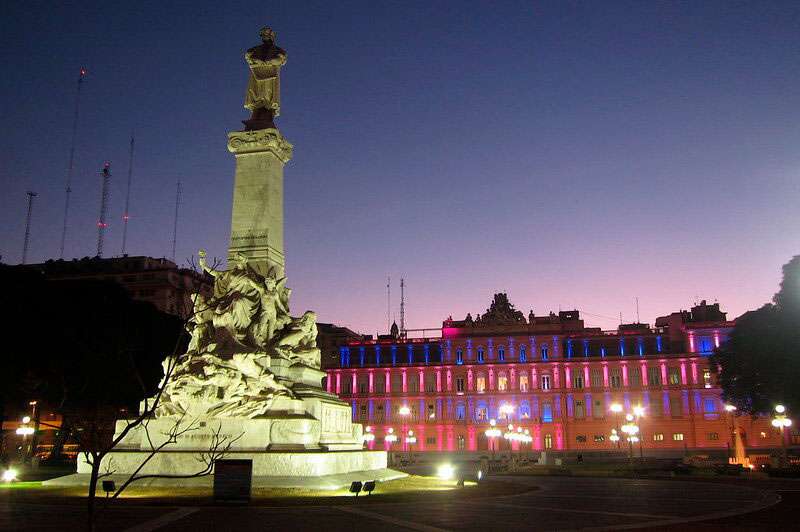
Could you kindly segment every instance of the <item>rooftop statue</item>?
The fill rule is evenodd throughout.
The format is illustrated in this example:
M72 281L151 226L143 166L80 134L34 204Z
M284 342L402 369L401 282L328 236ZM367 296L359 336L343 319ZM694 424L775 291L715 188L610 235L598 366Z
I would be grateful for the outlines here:
M513 304L511 304L506 293L496 293L490 306L482 317L481 322L484 325L500 325L526 323L522 312L515 309Z
M247 130L269 129L275 127L273 120L280 114L280 69L286 62L287 56L286 52L275 44L276 33L269 28L265 27L260 32L262 44L248 49L245 54L245 59L250 69L250 73L244 105L252 114L250 119L244 122Z

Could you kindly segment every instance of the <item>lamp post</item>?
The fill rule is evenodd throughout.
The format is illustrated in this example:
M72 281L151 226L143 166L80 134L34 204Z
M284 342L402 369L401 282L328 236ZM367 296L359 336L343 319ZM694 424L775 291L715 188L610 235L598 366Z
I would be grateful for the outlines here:
M404 405L399 408L398 413L403 419L403 433L407 433L407 421L409 416L411 412L410 408L406 405ZM404 439L403 444L403 450L408 452L408 443Z
M623 409L622 405L618 403L612 403L610 406L610 410L614 413L615 419L615 429L614 434L618 434L620 430L619 416ZM612 442L616 441L618 450L620 447L619 438L615 439L611 438Z
M640 453L640 459L643 459L643 440L644 436L641 430L641 420L645 415L645 410L643 406L638 405L633 408L634 414L636 418L637 425L639 425L640 431L638 437Z
M737 410L736 406L729 404L725 404L723 409L727 412L729 420L729 434L728 453L728 457L729 463L733 463L733 450L735 446L735 430L734 425L733 412Z
M775 412L774 417L771 422L772 425L780 430L781 446L782 450L781 457L781 467L786 467L788 464L787 452L784 432L786 428L791 426L792 422L785 414L786 410L785 405L779 404L774 407Z
M489 423L491 427L484 432L486 436L492 449L492 458L494 461L495 455L495 447L497 439L502 435L501 431L496 426L496 419L490 419Z
M635 419L633 414L628 413L625 417L626 423L620 428L627 436L627 440L629 444L629 461L632 466L633 460L633 443L639 440L638 433L640 428L634 422Z
M511 417L515 409L514 405L506 402L501 404L498 410L501 415L501 419L505 419L505 423L510 424L512 420ZM509 440L509 454L512 451L511 440Z

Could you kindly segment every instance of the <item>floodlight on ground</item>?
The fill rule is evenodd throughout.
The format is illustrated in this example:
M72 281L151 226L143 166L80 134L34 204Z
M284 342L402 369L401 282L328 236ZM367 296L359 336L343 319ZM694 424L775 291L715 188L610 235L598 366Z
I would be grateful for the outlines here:
M369 496L375 489L376 485L376 481L374 480L372 481L368 481L363 484L363 491L367 492Z
M455 469L453 465L449 463L445 463L440 465L437 470L437 477L444 480L448 480L452 479L455 473Z
M361 481L353 481L350 486L349 491L349 492L354 493L357 497L360 492L361 492L363 485Z
M17 472L14 468L10 468L6 470L5 470L2 475L2 480L5 482L9 483L15 481L17 478Z
M476 474L476 477L478 481L482 480L483 475L483 471L479 469Z

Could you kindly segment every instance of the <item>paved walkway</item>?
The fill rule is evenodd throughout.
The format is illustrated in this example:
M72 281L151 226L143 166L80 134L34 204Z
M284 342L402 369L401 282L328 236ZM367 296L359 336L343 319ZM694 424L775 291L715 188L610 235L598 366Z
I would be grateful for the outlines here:
M413 530L432 532L448 530L617 530L649 526L662 527L694 522L699 519L723 519L730 515L760 509L780 499L773 493L738 484L716 484L703 482L561 477L496 477L523 486L536 485L540 490L482 500L476 497L461 501L455 493L453 498L434 502L349 504L341 506L227 507L196 507L190 508L121 506L112 510L104 521L104 530L155 531L176 532L268 530L322 530L326 532L342 531ZM47 507L28 504L18 504L11 507L0 505L0 529L53 530L72 530L82 525L82 507Z

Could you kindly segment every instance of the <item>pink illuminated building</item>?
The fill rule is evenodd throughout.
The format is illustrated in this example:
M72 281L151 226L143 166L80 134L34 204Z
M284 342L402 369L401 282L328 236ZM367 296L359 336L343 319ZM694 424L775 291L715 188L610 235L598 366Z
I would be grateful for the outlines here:
M490 449L532 451L542 450L587 452L627 450L628 444L621 429L627 413L634 415L638 431L635 451L667 455L699 450L724 452L730 443L733 423L743 432L745 444L749 449L780 447L780 438L768 419L733 418L724 407L708 358L714 348L724 341L734 325L718 307L707 303L657 319L655 328L645 324L627 324L612 332L584 326L577 310L525 318L502 294L497 294L484 316L443 322L440 337L407 338L397 334L350 341L339 347L339 361L327 370L327 390L352 403L353 420L366 426L374 436L368 447L398 451L486 451ZM531 438L503 439L511 424L513 431ZM499 429L500 437L486 437L491 421ZM618 444L612 441L613 430L622 438Z

